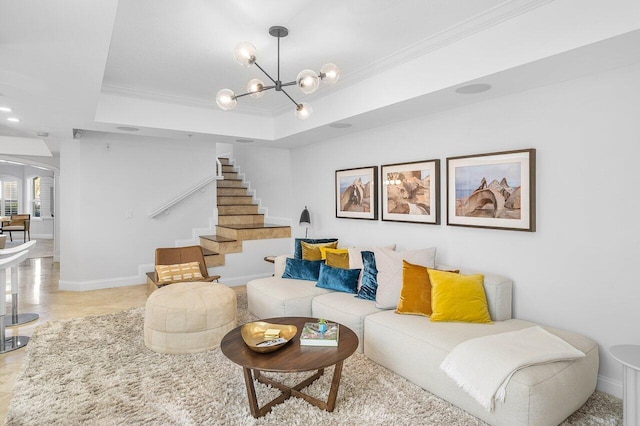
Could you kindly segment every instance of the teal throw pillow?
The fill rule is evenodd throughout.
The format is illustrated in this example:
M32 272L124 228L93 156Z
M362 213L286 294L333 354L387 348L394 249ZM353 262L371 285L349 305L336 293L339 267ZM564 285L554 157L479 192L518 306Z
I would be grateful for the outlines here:
M362 274L361 286L356 296L354 297L366 300L376 300L376 294L378 285L377 278L378 271L377 271L374 253L370 251L362 251L361 253L364 267Z
M335 268L322 263L320 267L320 273L316 287L324 288L341 292L352 293L356 293L360 271L360 269L351 269Z
M302 259L302 251L301 242L303 241L310 244L315 244L333 242L338 241L338 238L315 239L301 238L296 238L294 244L294 259Z
M296 279L314 281L318 280L321 264L325 263L322 261L311 261L300 259L287 258L284 272L282 278Z

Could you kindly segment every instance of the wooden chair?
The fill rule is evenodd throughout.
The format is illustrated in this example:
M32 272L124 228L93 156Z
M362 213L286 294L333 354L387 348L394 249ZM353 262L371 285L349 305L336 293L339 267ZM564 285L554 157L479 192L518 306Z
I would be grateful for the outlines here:
M220 277L219 275L209 276L206 265L203 252L201 246L186 246L188 247L158 248L155 251L155 265L173 265L194 262L199 262L200 272L203 278L195 280L207 282L217 281ZM168 284L164 283L159 283L158 274L154 268L154 272L147 273L147 293L148 295L157 289Z
M10 241L12 241L12 231L22 231L24 234L23 238L25 243L27 240L27 236L30 242L30 214L15 214L11 216L10 221L2 221L2 228L0 233L8 232L10 237Z

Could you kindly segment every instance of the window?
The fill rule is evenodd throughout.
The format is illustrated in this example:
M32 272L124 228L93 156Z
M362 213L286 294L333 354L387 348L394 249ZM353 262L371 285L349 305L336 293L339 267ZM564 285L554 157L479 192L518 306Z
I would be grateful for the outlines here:
M2 181L2 198L0 203L0 207L4 216L10 216L14 214L18 214L18 185L16 181Z
M32 192L33 196L32 201L32 213L33 217L41 217L41 177L34 177L32 180Z

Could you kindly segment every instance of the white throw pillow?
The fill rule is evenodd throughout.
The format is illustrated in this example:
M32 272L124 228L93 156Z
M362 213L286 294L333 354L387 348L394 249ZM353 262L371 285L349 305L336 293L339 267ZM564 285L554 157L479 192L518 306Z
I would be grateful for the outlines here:
M361 253L364 251L374 251L374 247L366 248L368 247L352 247L348 248L349 260L349 269L360 269L361 271L360 275L358 279L358 291L362 284L362 271L364 267ZM396 244L386 246L378 247L379 248L385 248L393 251L396 247Z
M430 248L419 250L406 250L399 252L382 248L376 248L373 250L378 274L377 278L378 286L376 296L376 307L383 309L395 309L399 301L402 286L403 260L415 265L431 268L435 268L435 260L436 248Z

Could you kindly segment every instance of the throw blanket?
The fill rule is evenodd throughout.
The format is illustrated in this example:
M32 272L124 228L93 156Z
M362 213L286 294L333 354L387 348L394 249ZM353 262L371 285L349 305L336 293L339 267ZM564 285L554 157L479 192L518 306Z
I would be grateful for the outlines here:
M456 346L448 355L440 366L459 386L473 397L484 407L489 411L493 411L496 398L504 403L506 395L506 387L513 374L522 368L533 365L580 358L585 356L584 352L579 351L557 336L537 326L517 331L508 332L471 339Z

